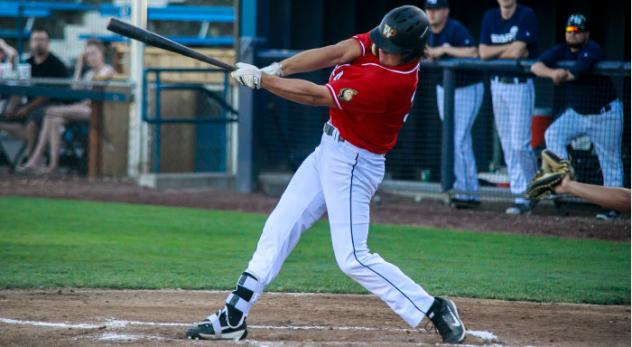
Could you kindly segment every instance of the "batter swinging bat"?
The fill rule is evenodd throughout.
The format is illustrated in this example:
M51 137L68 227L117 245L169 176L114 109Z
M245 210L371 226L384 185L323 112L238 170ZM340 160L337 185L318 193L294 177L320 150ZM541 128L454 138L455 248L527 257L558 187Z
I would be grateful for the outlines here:
M205 55L193 50L190 48L162 36L114 18L110 18L107 28L108 30L126 37L145 43L145 44L159 48L186 56L221 68L228 71L232 71L236 70L236 67L214 58Z

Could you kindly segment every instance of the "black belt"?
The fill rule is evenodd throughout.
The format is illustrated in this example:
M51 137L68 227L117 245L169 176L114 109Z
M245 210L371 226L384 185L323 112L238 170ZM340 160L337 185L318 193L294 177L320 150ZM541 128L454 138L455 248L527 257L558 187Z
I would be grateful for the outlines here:
M501 83L507 84L511 84L526 83L528 80L528 78L524 76L519 77L499 76L495 76L494 79Z
M329 123L325 123L323 127L323 131L326 135L330 136L334 136L333 135L336 130L337 129L330 124ZM339 133L338 132L338 136L337 141L342 142L346 141L341 137Z

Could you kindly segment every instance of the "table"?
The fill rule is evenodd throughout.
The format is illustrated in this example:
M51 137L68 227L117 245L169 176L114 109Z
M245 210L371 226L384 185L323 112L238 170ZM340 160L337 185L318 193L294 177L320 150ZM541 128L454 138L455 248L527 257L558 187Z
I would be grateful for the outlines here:
M73 100L78 101L88 99L92 100L92 105L89 126L88 161L88 176L92 178L100 176L101 160L101 151L103 135L103 101L128 102L132 100L131 91L134 85L128 82L110 81L75 81L70 79L34 78L26 80L8 79L0 80L0 94L37 97L39 96L62 100ZM118 90L110 90L114 88Z

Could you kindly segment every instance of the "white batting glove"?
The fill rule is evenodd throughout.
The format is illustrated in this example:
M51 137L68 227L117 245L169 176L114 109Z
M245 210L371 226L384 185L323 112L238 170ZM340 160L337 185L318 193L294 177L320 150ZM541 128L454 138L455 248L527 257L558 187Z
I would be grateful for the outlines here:
M240 62L236 64L237 70L231 72L231 77L235 79L240 85L248 87L252 89L261 89L261 80L262 70L253 65Z
M284 75L281 64L277 62L273 62L273 63L261 69L261 71L267 74L275 76L283 77Z

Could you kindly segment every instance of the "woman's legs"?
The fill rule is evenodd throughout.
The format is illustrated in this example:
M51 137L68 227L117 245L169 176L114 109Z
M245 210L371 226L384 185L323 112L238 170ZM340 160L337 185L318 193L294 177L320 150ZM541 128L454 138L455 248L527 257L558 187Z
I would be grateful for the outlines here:
M52 106L46 109L42 129L40 132L38 143L31 157L21 171L33 169L41 164L46 146L49 145L50 151L50 161L48 167L40 173L49 173L57 169L59 161L59 154L61 139L61 135L59 128L68 121L72 121L85 120L89 119L90 111L90 106L84 102L67 105L57 106Z
M24 171L36 168L38 166L41 164L46 146L48 145L49 136L52 126L52 117L48 116L48 111L47 111L43 121L36 147L32 152L29 157L29 159L26 164L18 169L18 171Z

